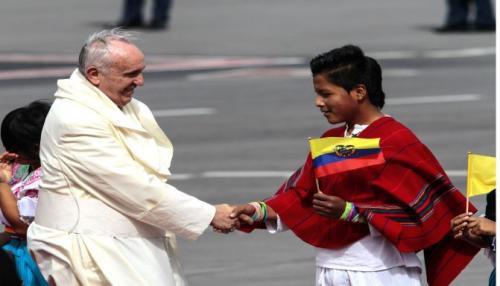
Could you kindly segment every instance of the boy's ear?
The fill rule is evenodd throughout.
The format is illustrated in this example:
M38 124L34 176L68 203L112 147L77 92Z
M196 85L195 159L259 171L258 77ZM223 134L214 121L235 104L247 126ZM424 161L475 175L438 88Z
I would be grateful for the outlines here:
M355 98L359 101L360 101L364 100L367 96L367 90L365 85L363 84L358 84L353 90L353 91L355 94Z

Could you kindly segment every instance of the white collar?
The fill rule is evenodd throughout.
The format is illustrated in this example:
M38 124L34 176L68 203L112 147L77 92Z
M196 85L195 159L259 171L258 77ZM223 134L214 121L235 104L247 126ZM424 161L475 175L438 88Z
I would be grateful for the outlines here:
M369 126L368 124L363 125L355 124L354 125L353 129L351 133L352 134L348 134L348 127L346 123L346 127L344 133L344 137L358 137L356 136Z
M369 124L362 125L358 124L354 124L353 130L350 135L349 133L348 135L348 126L346 122L344 133L344 137L349 137L347 138L354 137L358 137L356 136L369 126ZM390 115L384 114L383 113L383 117L391 117Z

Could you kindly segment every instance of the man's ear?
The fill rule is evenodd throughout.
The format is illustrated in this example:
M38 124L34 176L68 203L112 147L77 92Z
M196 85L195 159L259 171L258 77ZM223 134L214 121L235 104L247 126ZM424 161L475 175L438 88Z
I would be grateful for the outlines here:
M87 68L86 73L86 77L94 86L98 86L100 83L100 73L96 67L95 66L91 66Z

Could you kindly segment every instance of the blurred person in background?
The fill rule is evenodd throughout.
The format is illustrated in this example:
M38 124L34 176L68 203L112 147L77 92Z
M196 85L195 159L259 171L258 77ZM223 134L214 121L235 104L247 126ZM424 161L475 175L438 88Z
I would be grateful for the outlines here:
M453 32L476 31L495 31L495 24L496 26L491 0L447 0L447 12L445 24L443 26L436 29L437 32ZM472 11L475 11L475 15L472 15Z
M116 25L123 28L144 28L156 30L168 29L170 18L170 12L173 0L154 0L153 3L151 13L151 21L145 24L144 9L145 0L124 0L123 11L121 19Z

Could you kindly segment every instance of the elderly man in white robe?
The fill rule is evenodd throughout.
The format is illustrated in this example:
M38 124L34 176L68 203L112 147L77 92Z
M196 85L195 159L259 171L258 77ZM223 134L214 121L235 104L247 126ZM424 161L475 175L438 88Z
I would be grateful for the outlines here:
M40 152L43 173L38 207L35 221L28 230L28 245L46 279L53 285L185 285L176 251L175 234L190 239L196 239L210 225L219 231L228 232L234 229L236 221L228 217L232 209L229 205L210 205L178 190L166 182L170 174L169 169L173 152L171 142L160 128L146 105L133 98L135 88L143 85L144 55L132 41L131 34L115 29L96 33L90 36L80 53L78 69L74 71L69 79L59 80L54 102L45 123L42 134Z

